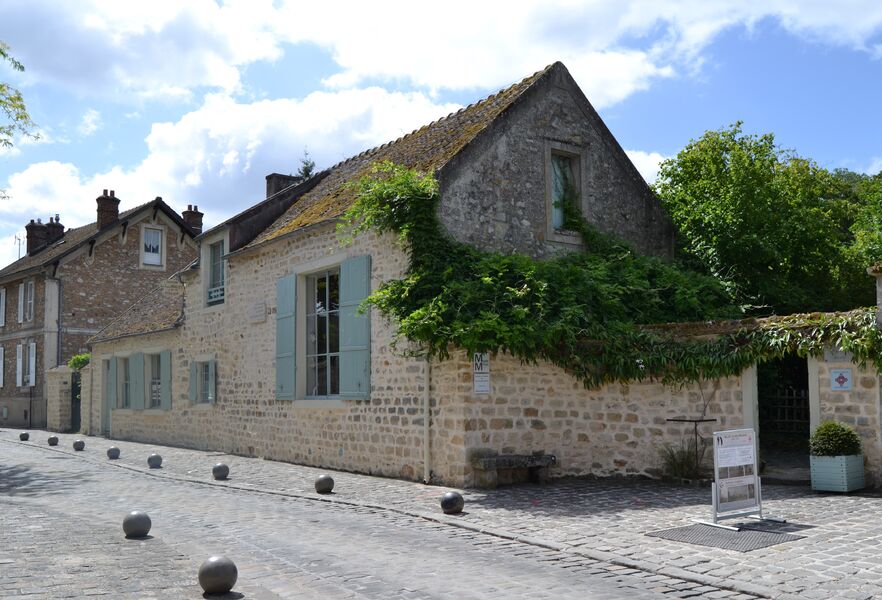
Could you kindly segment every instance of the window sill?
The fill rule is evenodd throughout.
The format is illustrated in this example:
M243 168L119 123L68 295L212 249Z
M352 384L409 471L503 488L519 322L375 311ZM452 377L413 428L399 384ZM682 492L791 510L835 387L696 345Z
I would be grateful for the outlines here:
M196 402L190 404L188 408L202 410L206 410L212 408L216 406L216 402Z
M153 408L147 408L142 411L143 413L148 414L164 414L169 412L171 411L157 407Z
M350 397L334 396L332 397L310 397L300 398L293 400L276 400L280 403L289 403L298 408L314 408L329 409L348 408L356 403L370 400L369 396L359 397Z

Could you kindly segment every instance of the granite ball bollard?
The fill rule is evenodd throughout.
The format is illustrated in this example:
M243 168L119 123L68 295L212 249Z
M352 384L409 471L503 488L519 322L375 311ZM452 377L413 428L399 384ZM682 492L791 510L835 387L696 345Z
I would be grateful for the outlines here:
M212 475L215 480L225 480L229 475L230 470L228 465L222 463L218 463L212 467Z
M318 477L315 481L315 491L318 493L323 494L332 493L334 486L334 479L329 475L325 474Z
M461 513L464 507L464 498L457 492L450 491L444 494L440 500L441 508L445 514L457 514Z
M162 457L156 453L152 453L147 460L149 468L153 469L160 468L162 463Z
M86 443L82 440L78 439L73 442L73 447L75 451L80 451L84 450L85 444Z
M58 437L53 435L48 438L48 445L51 446L57 446L59 443L59 439Z
M28 441L29 439L29 433L27 432L21 432L19 436L19 439L22 441Z
M234 562L230 559L224 556L212 556L201 565L199 569L198 576L199 584L207 594L223 594L228 592L232 589L236 582L238 577L238 571Z
M126 538L142 538L147 536L152 526L152 521L147 513L135 510L127 514L123 521L123 530Z
M114 460L119 458L120 454L120 450L118 447L112 446L108 448L107 453L108 459Z

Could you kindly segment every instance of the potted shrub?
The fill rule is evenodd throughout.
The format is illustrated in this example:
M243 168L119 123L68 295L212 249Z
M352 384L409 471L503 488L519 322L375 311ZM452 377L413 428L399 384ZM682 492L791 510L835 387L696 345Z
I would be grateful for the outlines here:
M812 489L818 491L832 491L847 492L865 487L863 458L861 452L861 441L854 429L847 425L830 421L821 424L810 437L810 461Z

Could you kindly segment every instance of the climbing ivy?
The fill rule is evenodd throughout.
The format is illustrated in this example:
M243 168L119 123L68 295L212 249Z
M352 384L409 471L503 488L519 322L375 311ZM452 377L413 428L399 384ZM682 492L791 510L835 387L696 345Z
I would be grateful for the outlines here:
M585 250L540 261L524 255L484 251L451 239L437 219L438 183L433 177L389 163L375 164L371 173L355 183L357 199L339 224L348 237L369 230L396 235L410 262L404 277L383 283L364 303L397 322L397 336L415 342L424 355L445 359L453 347L473 352L508 353L527 362L547 360L565 369L590 388L614 381L653 380L676 384L737 374L750 365L794 352L803 356L821 354L828 345L853 353L858 363L882 364L882 341L872 308L837 314L811 314L742 322L721 334L699 336L690 325L651 326L660 323L684 323L741 317L741 313L718 280L654 258L636 254L626 245L593 229L581 218L567 213L565 225L581 234Z

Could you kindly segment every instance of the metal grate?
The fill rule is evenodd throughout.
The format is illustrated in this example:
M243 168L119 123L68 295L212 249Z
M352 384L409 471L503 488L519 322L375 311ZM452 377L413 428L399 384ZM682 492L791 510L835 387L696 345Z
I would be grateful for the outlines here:
M647 533L647 536L660 538L668 540L743 552L747 552L779 544L799 540L805 537L786 533L751 529L743 529L739 531L733 531L701 524L687 526Z
M788 387L776 389L771 393L762 394L759 400L760 420L763 431L771 431L781 433L801 433L809 431L809 406L808 391L804 389L796 389Z

